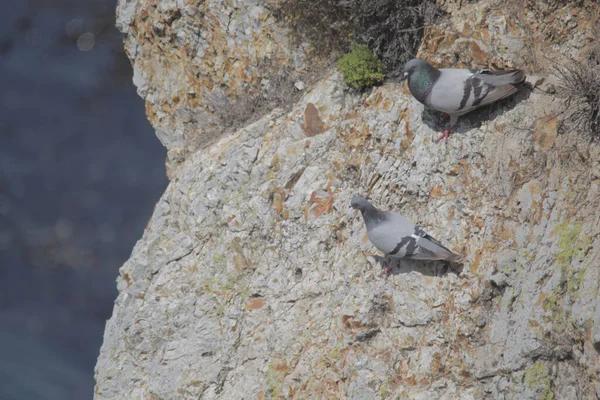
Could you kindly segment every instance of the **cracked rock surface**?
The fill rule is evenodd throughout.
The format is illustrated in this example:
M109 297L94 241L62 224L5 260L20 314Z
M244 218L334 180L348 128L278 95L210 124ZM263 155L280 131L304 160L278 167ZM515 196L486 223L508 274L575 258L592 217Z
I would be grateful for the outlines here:
M558 399L594 398L600 394L599 316L600 248L600 146L574 130L559 133L560 99L543 91L526 89L513 99L462 118L456 133L437 145L435 119L398 84L387 84L361 96L347 91L339 74L332 70L310 88L289 114L278 109L200 152L191 153L182 162L117 280L119 293L96 368L96 398L224 399L265 398ZM402 261L388 279L380 278L380 254L369 244L361 217L348 207L352 195L368 195L378 207L401 212L449 247L467 256L459 270L436 262ZM431 42L425 40L421 51L426 57ZM122 8L137 2L122 2Z

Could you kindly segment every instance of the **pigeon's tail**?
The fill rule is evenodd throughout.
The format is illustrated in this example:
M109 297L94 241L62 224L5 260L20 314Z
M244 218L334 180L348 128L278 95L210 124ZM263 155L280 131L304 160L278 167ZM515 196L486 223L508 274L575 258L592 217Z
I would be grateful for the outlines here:
M481 70L478 75L484 82L495 86L508 85L515 85L521 83L525 80L525 74L523 70Z
M463 258L461 255L454 253L446 247L442 245L439 241L429 235L420 238L417 242L417 247L415 253L406 258L426 260L442 260L452 262L461 262Z
M454 253L451 253L446 259L446 261L459 264L463 262L465 260L465 256L463 255L458 254Z
M460 263L465 259L462 255L454 253L445 247L441 246L439 246L443 248L437 250L435 254L435 259L440 260L446 261L454 263Z

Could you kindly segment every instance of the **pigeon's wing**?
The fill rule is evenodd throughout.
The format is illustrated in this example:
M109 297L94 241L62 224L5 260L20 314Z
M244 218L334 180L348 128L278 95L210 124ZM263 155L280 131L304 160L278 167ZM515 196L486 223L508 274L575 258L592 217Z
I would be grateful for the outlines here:
M412 237L415 229L415 225L410 220L399 214L389 211L382 213L383 219L378 224L368 231L369 239L373 245L386 254L406 254L406 246Z
M416 240L417 250L412 256L406 258L428 260L437 260L458 261L462 257L459 255L454 253L443 245L437 240L417 227L417 231L416 236L420 237Z
M520 70L498 70L494 71L486 69L473 71L473 76L466 81L465 94L469 88L470 94L466 104L472 103L471 109L492 103L516 93L519 89L518 85L524 81L525 77L524 71Z
M385 212L385 221L382 221L375 227L368 232L370 241L379 249L392 257L425 260L446 260L453 261L460 257L453 253L438 241L416 226L413 223L403 216L394 212Z
M385 212L385 219L368 232L370 241L380 250L389 255L395 258L402 258L424 260L442 260L455 261L461 257L455 254L445 247L438 241L416 226L413 223L403 216L394 212Z
M482 80L486 83L497 86L522 83L525 79L525 74L523 70L497 70L482 69L478 70L470 70L474 75L476 77Z
M424 102L430 108L450 114L454 114L461 110L461 101L464 96L464 92L465 82L474 74L467 69L440 69L440 75L432 87Z
M519 89L517 85L524 80L524 73L520 70L502 70L498 71L458 69L440 69L440 76L432 88L431 92L426 100L426 104L432 108L449 114L460 115L465 114L481 106L489 104L516 93Z

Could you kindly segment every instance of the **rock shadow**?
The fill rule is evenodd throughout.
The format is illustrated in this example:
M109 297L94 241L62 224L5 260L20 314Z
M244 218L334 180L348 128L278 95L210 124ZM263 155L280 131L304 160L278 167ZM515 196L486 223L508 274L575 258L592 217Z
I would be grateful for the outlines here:
M421 273L423 275L441 277L452 273L459 277L464 267L462 263L452 263L445 261L436 261L416 260L398 259L390 261L389 257L373 256L381 266L382 270L391 262L393 264L393 268L389 273L389 275L394 275L407 274L414 271Z
M533 90L532 86L528 83L523 83L518 92L506 98L474 110L458 118L457 124L450 134L455 133L466 133L473 129L481 127L483 122L495 120L499 116L508 111L514 108L520 103L529 98ZM422 121L433 130L442 133L445 128L449 127L449 121L442 124L444 113L429 109L425 107L422 113Z

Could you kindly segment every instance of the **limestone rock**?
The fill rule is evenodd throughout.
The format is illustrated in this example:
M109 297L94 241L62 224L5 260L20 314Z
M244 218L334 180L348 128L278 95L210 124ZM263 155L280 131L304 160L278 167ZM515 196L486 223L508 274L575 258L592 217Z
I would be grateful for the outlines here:
M582 133L558 133L555 118L562 103L554 96L538 89L462 118L455 134L437 145L434 118L398 84L381 85L364 96L347 91L340 75L332 70L306 92L290 113L276 110L215 144L180 160L180 167L155 209L147 228L116 280L119 292L97 364L95 398L226 399L249 398L412 398L416 399L547 398L593 398L599 389L600 359L598 341L600 230L600 185L594 171L600 160L600 151ZM380 254L369 244L362 219L348 206L352 195L368 195L380 208L398 210L453 249L467 255L459 272L440 263L405 261L389 279L380 278ZM498 16L485 1L467 7L485 7L473 16L484 26ZM139 2L120 2L120 20L126 23L138 11ZM160 64L164 56L157 54L143 56L139 62ZM153 89L156 96L165 96L169 88ZM433 51L426 40L422 52ZM455 19L448 22L462 34ZM162 21L148 16L151 25Z
M344 91L341 77L335 73L322 80L290 114L268 116L186 160L177 178L171 182L131 259L122 267L115 313L109 322L97 370L97 398L147 396L174 397L239 398L244 395L292 397L294 393L367 399L384 393L426 398L469 396L479 398L486 392L534 398L548 388L538 383L561 381L579 391L584 383L569 380L571 376L593 376L599 365L593 340L584 337L598 305L598 271L594 266L600 253L596 213L600 194L586 190L594 177L585 166L597 160L583 160L567 150L576 137L558 135L551 148L534 146L534 124L552 108L552 97L538 92L476 128L454 134L446 143L434 144L431 139L437 134L422 121L422 107L393 84L375 89L365 100ZM399 274L385 281L365 257L378 252L369 245L361 218L347 208L351 196L368 191L380 206L401 210L452 247L469 255L460 276L436 263L403 261ZM298 137L288 134L288 128L303 119L307 104L314 104L330 129L314 136ZM564 346L578 364L563 360L556 371L545 362ZM497 282L497 293L482 297L487 279ZM530 369L531 390L522 377ZM480 310L491 315L482 324ZM399 144L410 138L405 150Z

